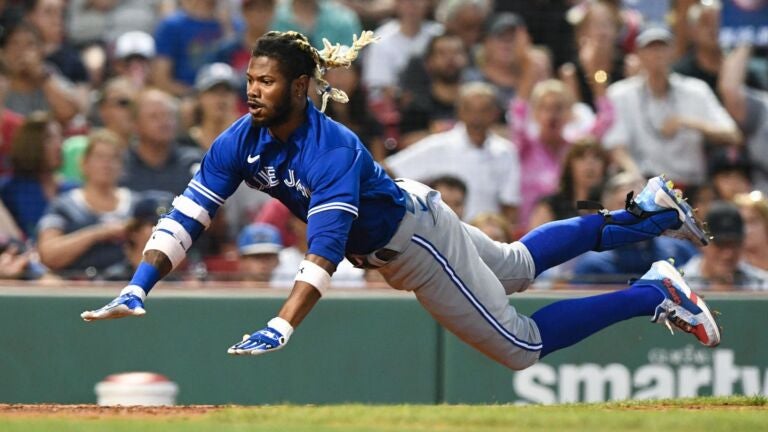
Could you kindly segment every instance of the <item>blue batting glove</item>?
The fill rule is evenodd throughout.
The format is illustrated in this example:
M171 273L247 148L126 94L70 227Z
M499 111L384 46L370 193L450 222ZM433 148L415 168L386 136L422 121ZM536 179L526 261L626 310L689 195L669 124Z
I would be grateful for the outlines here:
M141 287L134 285L129 285L122 290L119 296L106 305L99 309L91 311L86 311L81 314L81 318L86 321L121 318L128 316L141 316L145 314L144 301L147 295Z
M288 341L293 331L293 327L284 319L277 317L269 321L266 328L260 330L250 335L244 335L243 340L228 349L228 354L239 355L257 355L281 349Z

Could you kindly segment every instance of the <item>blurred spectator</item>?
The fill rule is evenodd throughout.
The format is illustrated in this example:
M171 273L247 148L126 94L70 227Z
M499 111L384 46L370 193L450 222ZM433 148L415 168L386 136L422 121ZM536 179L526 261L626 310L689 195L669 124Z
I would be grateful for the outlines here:
M269 282L279 264L279 254L283 247L279 231L271 225L262 223L255 223L245 227L238 237L237 241L239 260L239 275L241 279L246 281Z
M44 52L46 61L57 67L60 72L70 81L76 84L83 84L87 86L89 78L85 67L78 51L66 41L65 28L64 24L65 0L27 0L25 4L25 19L36 28L42 38Z
M5 279L38 279L43 276L47 276L47 271L39 262L38 256L34 251L29 249L23 239L23 234L16 224L11 214L0 200L0 280Z
M129 281L142 260L144 247L151 236L155 225L163 214L168 213L171 209L174 196L168 192L151 190L135 194L133 207L128 221L125 228L125 240L123 247L125 259L107 268L99 275L100 279L119 281ZM174 280L174 273L169 276Z
M573 266L573 281L577 283L600 283L625 284L630 279L642 276L654 261L672 258L677 266L683 265L698 253L695 247L686 241L667 237L658 237L649 240L630 244L609 251L597 252L590 252L575 259ZM624 209L627 194L631 192L638 193L645 186L645 179L633 173L620 173L610 178L605 186L601 200L607 210Z
M500 106L506 107L515 94L520 77L521 69L520 64L531 52L530 36L521 17L513 13L502 13L495 16L489 26L481 47L477 51L473 67L467 70L463 79L467 81L481 81L494 85Z
M751 290L761 290L768 289L768 272L759 269L749 264L741 258L744 245L745 233L744 222L737 207L732 202L718 201L711 205L705 219L713 238L709 245L701 249L701 255L693 258L682 268L686 278L692 288L716 291Z
M462 74L468 63L468 57L461 39L457 35L443 34L434 37L427 46L424 58L413 57L400 79L402 91L400 98L400 110L402 114L400 123L401 145L405 147L431 133L445 132L455 124L455 102L458 96Z
M59 194L73 187L75 185L59 182L54 175L61 164L61 127L45 112L35 112L28 116L13 139L10 157L14 172L0 187L0 195L6 207L19 227L28 238L36 238L36 227L50 201Z
M489 212L503 212L510 225L514 225L520 194L520 171L517 153L509 141L494 133L491 128L498 118L500 111L497 105L493 87L484 83L469 83L462 86L457 102L458 123L449 131L429 136L387 159L386 164L396 176L427 182L439 176L450 175L461 179L468 188L464 220L470 220L480 213Z
M529 31L533 40L551 50L554 58L554 64L560 65L572 58L573 36L573 30L566 20L566 13L573 3L586 4L582 1L560 0L536 0L532 4L531 0L496 0L494 4L496 17L508 12L520 13L525 22L529 24Z
M180 0L179 10L164 19L158 24L155 34L157 57L153 60L152 71L152 80L155 85L172 94L179 96L189 93L194 82L198 69L214 59L218 44L234 36L235 26L230 17L219 13L229 6L225 3L212 0Z
M0 39L0 54L6 66L10 83L9 89L6 95L6 107L22 115L27 115L35 111L49 111L61 124L66 124L78 114L80 108L76 94L71 83L57 72L55 67L46 63L43 48L43 40L35 28L28 24L21 22L4 29Z
M429 186L440 193L442 201L461 219L463 219L466 199L467 195L467 186L462 180L457 177L448 175L438 177L429 182Z
M135 114L137 141L128 151L125 166L125 170L121 184L135 191L164 190L177 195L181 194L199 165L202 155L199 149L179 146L176 141L177 129L176 117L178 105L172 96L160 90L150 89L143 92L137 96Z
M105 83L97 98L97 111L104 128L114 133L119 137L121 148L126 148L131 141L135 130L135 124L132 111L134 108L135 90L132 84L124 78L113 78ZM81 168L82 157L89 142L87 135L76 135L68 138L63 142L62 151L62 157L63 161L59 173L63 179L79 183L83 180Z
M719 42L721 4L719 0L712 0L705 2L696 2L688 10L687 16L688 32L691 37L692 47L673 67L674 71L684 75L700 79L707 83L713 92L717 92L717 83L723 61L724 55ZM765 84L756 70L748 70L747 85L754 88L765 88Z
M354 132L358 136L377 162L382 161L386 156L386 150L384 145L383 130L382 126L374 117L368 108L368 93L361 83L361 68L360 63L354 63L348 68L339 68L331 69L326 72L325 78L332 87L343 91L349 96L349 102L345 104L328 104L325 113L335 120L343 124Z
M121 173L124 148L119 137L111 132L103 129L92 132L88 137L88 142L82 161L83 185L54 199L38 225L38 248L42 262L52 270L62 275L78 278L84 276L93 277L108 267L124 260L123 242L125 238L127 223L135 197L133 192L125 188L117 188L117 182Z
M497 213L481 213L471 220L470 224L479 229L490 238L495 241L506 243L510 243L511 240L509 223L504 216Z
M130 31L139 31L149 33L153 31L161 11L161 4L164 0L68 0L67 23L67 32L70 40L77 46L83 46L94 43L112 42L120 35Z
M306 224L295 216L281 203L274 198L264 205L263 213L257 217L257 221L267 223L277 228L281 234L285 247L279 252L279 266L275 269L270 283L281 288L291 288L296 274L296 270L304 259L308 249L306 234ZM339 264L331 279L333 287L365 288L364 269L355 268L348 260L344 259Z
M131 31L123 34L118 37L115 43L113 55L114 59L113 68L116 75L125 79L132 84L136 91L143 89L147 86L150 80L151 62L156 57L156 48L154 38L148 33L137 31Z
M232 38L223 42L218 48L215 57L216 61L228 64L239 74L244 76L251 57L251 51L255 44L257 39L269 30L274 16L277 0L237 0L240 4L240 9L245 25L244 31Z
M522 176L521 181L521 191L522 199L519 220L526 227L532 211L539 199L556 191L560 177L562 160L572 143L586 137L593 137L599 140L612 123L614 116L614 108L608 99L603 97L598 100L599 111L596 117L586 105L576 103L568 87L560 80L546 80L533 85L540 74L541 66L536 64L534 59L528 59L520 84L518 96L512 101L508 115L513 143L517 146L520 155L521 167L524 172L537 174Z
M236 111L239 98L238 93L241 81L230 66L224 63L214 63L204 66L198 73L194 87L197 94L197 105L194 124L187 132L186 136L180 139L182 145L186 145L207 151L215 139L241 115Z
M715 195L720 200L731 201L737 194L746 193L752 190L752 184L750 180L751 165L742 148L727 147L723 148L714 149L713 154L709 156L709 168L708 172L711 183L714 189Z
M683 186L698 185L704 183L706 166L704 151L704 140L727 145L737 145L741 138L735 124L706 84L700 80L671 73L669 69L672 53L670 45L672 37L668 30L658 27L651 27L644 30L637 38L638 53L643 69L642 75L619 81L608 88L608 95L616 110L616 118L612 128L604 136L604 145L611 150L613 161L623 169L641 173L648 177L663 173Z
M284 0L278 4L272 27L273 30L282 31L297 31L305 35L313 46L317 48L322 48L324 38L333 43L351 44L353 35L359 35L363 29L355 12L343 5L332 0Z
M484 34L486 23L492 11L492 0L440 0L436 7L435 14L437 21L444 25L446 33L452 34L458 36L462 41L464 46L468 53L472 52L476 45L480 43Z
M4 62L0 59L0 178L11 174L12 170L11 164L9 156L11 149L11 143L16 131L22 125L24 117L4 107L9 85L9 81L7 75L7 70Z
M580 214L576 204L578 201L599 200L602 185L605 180L608 166L608 158L606 153L601 147L599 143L593 140L583 140L573 144L565 155L560 176L558 191L554 194L543 197L533 208L527 227L530 230L550 221L571 218Z
M747 72L747 67L751 53L751 46L742 46L733 50L726 59L718 83L718 88L724 105L728 112L739 125L745 136L746 148L752 167L752 179L756 188L768 193L768 137L768 92L752 89L745 85L745 79Z
M8 28L13 24L20 22L23 18L23 11L19 1L7 0L0 0L0 27L4 29Z
M604 97L606 86L624 78L624 67L625 53L621 42L627 36L621 33L623 24L619 1L593 0L579 3L567 17L576 28L575 39L577 54L576 61L565 65L560 69L561 77L570 86L575 98L587 104L595 110L599 109L600 99ZM633 37L637 33L633 31Z
M745 194L739 194L734 197L734 202L739 208L745 227L745 238L742 253L743 259L749 264L762 270L768 270L768 200L763 192L755 191Z
M396 19L389 21L374 31L381 38L379 42L370 46L363 59L363 83L369 90L374 101L380 98L386 98L395 99L399 74L404 71L410 58L416 56L422 56L430 40L442 32L442 25L427 19L429 4L429 0L396 0Z
M395 6L396 0L340 0L341 3L354 11L360 19L364 29L375 29L381 22L395 14Z

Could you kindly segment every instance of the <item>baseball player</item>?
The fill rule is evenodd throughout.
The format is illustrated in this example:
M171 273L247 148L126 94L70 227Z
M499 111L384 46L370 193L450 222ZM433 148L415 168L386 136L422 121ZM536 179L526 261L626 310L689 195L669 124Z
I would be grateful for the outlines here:
M539 273L589 250L605 250L667 233L706 245L708 239L689 207L662 177L653 178L636 198L628 197L626 209L548 223L510 244L494 242L477 229L462 223L434 190L415 181L390 179L349 129L322 114L306 97L312 77L316 80L325 105L328 98L345 103L346 95L322 80L325 69L348 66L361 48L374 40L367 31L347 50L328 44L320 51L310 46L305 36L294 32L268 32L256 42L247 71L247 96L249 111L217 138L185 191L173 201L173 210L159 221L144 250L144 259L127 287L107 306L81 314L85 321L145 315L145 297L160 278L177 266L228 196L243 182L282 201L296 216L307 222L308 254L298 267L292 291L278 313L261 329L245 337L227 350L232 355L256 355L284 348L295 329L329 288L331 276L344 255L358 267L377 269L394 289L411 291L436 320L468 344L515 371L530 366L545 355L575 343L616 322L642 315L692 334L705 346L716 346L720 340L719 328L704 302L690 290L676 269L666 261L656 262L646 274L626 289L592 297L563 300L546 306L529 317L519 314L509 303L507 295L525 290Z

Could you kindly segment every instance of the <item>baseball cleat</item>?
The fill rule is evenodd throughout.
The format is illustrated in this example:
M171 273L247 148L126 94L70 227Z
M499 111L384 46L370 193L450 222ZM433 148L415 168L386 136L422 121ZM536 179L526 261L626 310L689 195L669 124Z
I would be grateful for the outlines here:
M144 307L143 301L146 295L141 287L135 286L129 286L121 291L120 295L106 305L99 309L81 313L81 318L85 321L122 318L129 316L142 316L146 314Z
M681 191L674 188L674 184L662 175L650 179L642 191L632 200L628 200L626 210L640 217L648 213L654 213L671 209L677 211L681 224L678 228L665 231L662 235L689 240L706 247L711 238L704 226L696 217L695 212L683 197Z
M692 291L676 268L667 261L658 261L652 264L651 268L639 281L650 284L660 291L665 298L657 307L651 322L665 324L674 334L672 325L687 333L692 333L704 346L715 347L720 343L721 338L719 326L703 299Z

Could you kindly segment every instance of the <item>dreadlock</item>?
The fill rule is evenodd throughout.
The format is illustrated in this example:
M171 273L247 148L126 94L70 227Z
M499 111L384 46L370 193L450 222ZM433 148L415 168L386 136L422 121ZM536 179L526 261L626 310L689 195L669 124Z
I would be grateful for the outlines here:
M321 112L325 111L328 99L341 103L347 103L349 99L345 92L332 87L323 77L327 70L341 67L348 68L357 57L360 50L369 44L378 41L371 31L363 31L359 37L353 34L353 44L349 47L343 47L339 44L332 45L327 39L323 39L324 48L320 51L313 47L306 36L294 31L283 32L275 31L270 31L260 38L251 53L252 57L266 56L278 60L281 72L292 81L302 75L307 75L314 78L318 85L318 94L322 95L322 103Z

